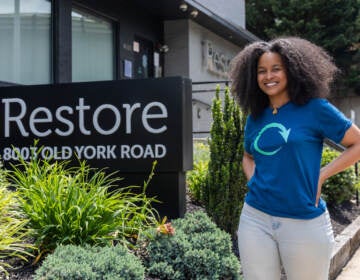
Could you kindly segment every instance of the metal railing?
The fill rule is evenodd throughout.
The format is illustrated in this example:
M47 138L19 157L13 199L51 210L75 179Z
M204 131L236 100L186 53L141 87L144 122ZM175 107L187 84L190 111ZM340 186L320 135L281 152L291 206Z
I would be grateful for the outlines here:
M209 93L214 92L215 94L215 88L213 89L194 89L194 86L214 85L219 84L224 84L225 86L229 86L230 82L231 81L225 80L221 80L223 81L208 81L196 82L192 82L193 88L192 93ZM220 89L223 90L225 89Z
M193 93L192 101L202 105L202 106L208 108L206 109L210 110L212 105L212 100L215 96L216 89L216 85L220 84L220 93L224 93L225 89L225 87L230 85L230 81L228 80L220 80L216 81L208 81L192 82L192 95ZM208 127L198 130L193 130L193 135L203 135L197 137L201 137L205 136L205 137L210 134L210 127Z

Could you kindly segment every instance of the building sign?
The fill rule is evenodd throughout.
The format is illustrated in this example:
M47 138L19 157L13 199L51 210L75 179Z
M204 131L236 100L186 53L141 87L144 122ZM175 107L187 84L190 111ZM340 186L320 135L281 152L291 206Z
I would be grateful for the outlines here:
M37 148L43 147L40 156L44 158L53 158L57 160L69 160L77 158L85 160L92 166L101 168L106 167L123 173L140 174L150 171L153 161L157 161L156 173L179 174L192 168L191 82L187 79L174 77L161 79L129 80L49 85L5 87L0 90L0 135L1 139L0 154L5 166L18 160L19 154L27 160L37 154ZM179 192L179 185L174 188L170 186L168 195ZM38 147L33 146L35 138L39 141ZM178 210L176 216L181 214Z
M228 74L231 60L232 58L230 57L225 53L221 50L217 49L212 43L212 42L207 40L203 42L203 59L204 67L210 72L224 78L228 78Z

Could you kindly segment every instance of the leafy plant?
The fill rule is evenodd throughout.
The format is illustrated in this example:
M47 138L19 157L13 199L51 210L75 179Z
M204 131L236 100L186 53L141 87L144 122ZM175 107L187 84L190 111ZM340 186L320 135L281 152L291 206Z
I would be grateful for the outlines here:
M220 280L223 279L240 279L240 264L237 258L232 252L232 245L230 235L218 228L204 212L199 211L192 213L185 214L185 218L173 220L172 225L175 229L175 235L164 235L158 234L154 239L150 239L146 245L147 257L144 261L147 271L147 275L163 279L185 280L198 279Z
M14 258L19 258L26 260L31 255L28 249L33 249L34 247L28 241L29 233L26 229L27 220L23 218L18 210L17 192L8 190L4 172L0 163L0 272L7 274L7 269L12 266L7 262L4 262L5 259Z
M135 256L128 252L126 248L120 245L109 247L97 247L68 245L62 246L57 247L53 254L47 256L40 268L36 270L35 280L71 280L80 279L97 280L101 279L112 280L140 280L144 279L144 274L145 270L140 260Z
M203 190L206 186L207 182L208 166L208 162L204 161L200 161L198 162L193 164L193 170L187 172L186 177L187 184L189 188L190 194L193 199L198 202L202 202L202 194Z
M194 160L193 169L186 173L186 182L188 186L190 194L193 199L198 202L202 202L202 194L203 190L206 186L207 182L208 165L210 157L209 145L205 144L201 142L194 142Z
M207 182L208 165L210 157L209 145L199 142L194 142L194 159L193 170L186 172L186 181L189 188L190 194L195 201L202 202L202 197L201 197L203 190L206 186Z
M349 200L354 197L355 192L358 187L358 181L355 175L355 170L354 165L341 172L333 176L326 180L322 187L322 195L327 202L331 203L336 205ZM328 147L325 147L323 150L321 166L324 166L329 163L339 155L339 152Z
M105 171L91 168L84 162L80 162L78 166L70 167L68 162L53 161L35 156L28 163L20 158L20 163L14 166L10 173L10 178L13 185L18 191L21 197L20 204L22 210L29 221L28 227L32 229L36 244L40 250L39 258L43 252L54 250L58 244L91 245L106 245L116 242L124 243L131 247L134 240L141 232L157 223L158 217L156 210L152 206L153 198L148 198L145 194L148 181L144 183L141 193L135 194L134 189L140 187L114 188L120 179L113 174L106 175ZM149 180L153 176L154 165ZM39 154L42 149L38 149Z
M205 143L197 141L193 143L194 149L194 163L203 162L208 162L210 159L210 153L209 146L207 142Z
M243 154L243 130L246 118L241 113L239 107L230 95L228 86L225 90L224 105L219 97L220 87L216 87L216 97L213 102L212 109L213 123L211 129L211 137L209 141L210 147L210 159L208 169L208 178L206 186L203 190L202 198L207 212L219 227L234 236L236 233L240 212L246 192L246 179L242 169L241 161Z

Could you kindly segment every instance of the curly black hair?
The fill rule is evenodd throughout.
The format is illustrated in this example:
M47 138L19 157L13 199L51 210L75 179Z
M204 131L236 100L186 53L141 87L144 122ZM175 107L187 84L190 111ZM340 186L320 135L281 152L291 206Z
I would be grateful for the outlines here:
M265 108L269 106L269 99L266 94L262 92L257 83L257 67L258 61L261 55L266 52L271 52L278 53L281 57L286 70L288 86L289 97L292 102L299 105L307 103L310 99L315 97L326 98L330 93L332 84L339 70L336 66L331 56L322 48L307 40L296 37L284 37L274 39L268 42L262 41L255 42L248 45L234 57L231 63L230 78L232 82L231 92L234 96L245 113L249 113L254 117L259 116Z

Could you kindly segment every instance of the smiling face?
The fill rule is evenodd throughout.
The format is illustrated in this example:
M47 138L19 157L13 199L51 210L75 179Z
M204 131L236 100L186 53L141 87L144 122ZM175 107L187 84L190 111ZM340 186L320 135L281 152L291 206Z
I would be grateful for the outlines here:
M274 52L266 52L261 55L258 61L257 74L257 81L260 88L270 99L270 101L275 101L272 103L282 103L289 99L287 83L287 79L286 70L280 55Z

